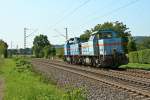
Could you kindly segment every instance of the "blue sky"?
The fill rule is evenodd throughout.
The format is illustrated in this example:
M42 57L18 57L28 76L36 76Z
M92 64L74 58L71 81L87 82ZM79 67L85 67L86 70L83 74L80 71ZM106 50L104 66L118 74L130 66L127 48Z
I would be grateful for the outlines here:
M38 28L38 31L30 37L27 40L27 46L30 47L32 46L32 42L34 37L39 34L43 34L47 35L49 39L52 44L62 44L65 42L65 38L59 35L55 30L59 31L60 33L65 34L65 27L68 27L69 37L79 36L81 34L87 29L89 29L93 27L97 24L99 23L103 23L107 21L120 21L127 25L134 36L136 35L140 36L147 35L145 36L150 36L150 12L149 14L150 6L150 0L139 0L135 3L131 5L116 11L114 11L113 10L121 7L131 2L136 0L89 0L89 2L79 8L78 7L88 0L0 0L0 38L6 41L9 45L10 46L12 40L13 47L15 49L18 44L19 48L23 47L23 28L25 27L33 29L26 32L29 34L34 30ZM75 12L74 11L73 13L74 9L76 9ZM109 12L113 11L112 13Z

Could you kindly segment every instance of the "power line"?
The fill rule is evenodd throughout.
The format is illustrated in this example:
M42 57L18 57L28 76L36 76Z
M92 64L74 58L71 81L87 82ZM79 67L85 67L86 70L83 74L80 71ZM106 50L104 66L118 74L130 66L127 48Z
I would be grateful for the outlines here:
M63 17L59 20L52 26L50 27L55 27L55 26L63 21L68 17L69 17L82 7L87 4L87 3L91 1L92 0L86 0L86 1L82 3L82 4L78 6L70 12Z
M111 1L111 2L106 5L105 5L100 9L103 9L109 6L109 5L113 5L114 4L114 0ZM92 15L97 14L98 11L95 11L93 12L88 15L87 16L87 17ZM119 2L118 0L117 4ZM116 1L117 0L115 0L115 1Z
M107 16L113 13L125 8L134 4L140 0L135 0L133 1L132 1L118 8L114 9L107 13L94 19L95 21L95 19L99 19L99 18Z
M66 28L68 27L64 28L65 30L66 35L65 33L65 35L60 32L56 29L53 30L58 33L60 35L66 39L67 42L68 38L68 28Z
M34 30L33 32L26 36L27 37L29 37L38 31L38 29Z
M53 30L62 36L65 37L67 37L65 35L60 32L56 29Z
M66 16L64 15L66 14L70 11L67 10L70 9L70 10L74 8L73 7L74 3L73 2L70 6L69 4L69 8L68 6L64 11L60 12L61 17L62 16Z
M113 14L113 13L125 8L134 4L139 1L141 0L135 0L133 1L132 1L122 6L112 10L106 13L105 14L90 20L87 22L82 24L81 26L84 25L89 22L100 18L108 16L112 14Z

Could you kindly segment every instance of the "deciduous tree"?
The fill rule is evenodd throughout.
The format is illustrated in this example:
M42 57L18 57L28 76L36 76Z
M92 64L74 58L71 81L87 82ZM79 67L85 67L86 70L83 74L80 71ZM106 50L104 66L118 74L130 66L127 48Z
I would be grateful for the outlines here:
M43 51L44 47L51 45L50 44L50 43L46 35L38 35L40 36L36 36L34 39L33 44L33 52L36 57L44 57L44 52Z
M129 41L127 46L128 48L128 52L137 51L135 40L131 37L130 36Z
M55 56L56 54L56 50L55 49L50 43L46 35L38 35L40 36L36 36L34 39L33 46L33 52L36 57L41 57L50 58L51 56Z

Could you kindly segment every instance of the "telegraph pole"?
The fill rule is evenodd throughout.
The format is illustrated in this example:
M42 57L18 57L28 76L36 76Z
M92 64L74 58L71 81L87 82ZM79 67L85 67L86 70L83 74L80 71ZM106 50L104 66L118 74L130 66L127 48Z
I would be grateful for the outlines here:
M25 28L24 28L24 55L26 55L26 37L27 39L26 31L29 29Z
M27 28L24 28L24 49L26 49L26 32Z
M34 29L24 28L24 55L26 55L26 50L27 46L26 48L27 44L27 40L25 40L29 37L39 29L34 30L32 33L28 34L27 35L27 30L32 30Z
M13 42L11 40L11 51L12 49Z
M68 39L68 28L65 28L66 34L66 42Z
M13 46L13 42L11 40L11 47L10 52L10 56L11 58L13 54L12 53L13 49L12 51Z

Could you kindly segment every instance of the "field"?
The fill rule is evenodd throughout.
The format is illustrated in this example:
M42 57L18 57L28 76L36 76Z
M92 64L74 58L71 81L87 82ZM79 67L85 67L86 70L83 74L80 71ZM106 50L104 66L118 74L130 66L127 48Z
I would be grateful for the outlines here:
M30 66L26 65L20 65L19 64L20 68L17 68L16 65L16 61L11 59L6 59L2 62L1 63L0 72L0 76L4 78L5 80L5 87L4 96L4 100L81 100L76 98L80 98L83 100L82 97L79 96L75 94L77 92L73 91L74 92L67 94L69 93L64 92L63 89L58 88L53 84L48 83L50 82L45 82L44 77L36 73L31 70Z

